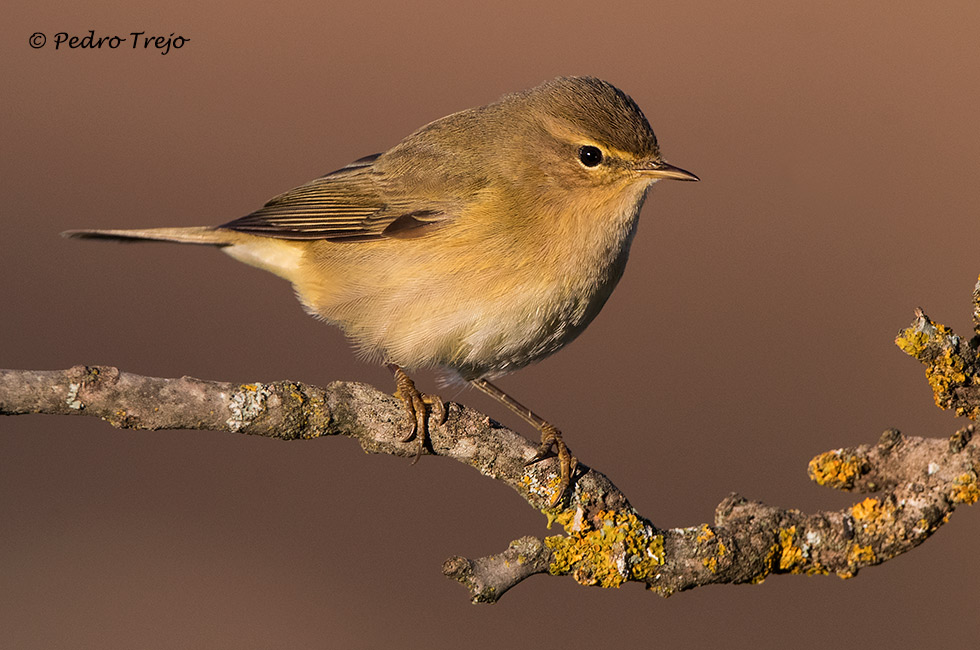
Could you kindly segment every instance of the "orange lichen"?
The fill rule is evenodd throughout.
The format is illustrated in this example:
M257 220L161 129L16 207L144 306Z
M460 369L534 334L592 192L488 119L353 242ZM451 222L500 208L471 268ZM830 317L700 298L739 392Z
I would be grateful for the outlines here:
M852 577L856 569L861 567L870 565L876 563L876 556L871 546L867 545L853 544L848 550L848 563L852 570L851 574L843 577Z
M961 503L971 505L980 500L980 486L978 486L977 474L971 470L956 477L953 482L953 489L950 494L950 499L955 503Z
M707 524L702 524L699 530L698 535L696 539L697 543L702 544L716 537L715 533Z
M968 367L959 351L960 343L959 338L946 326L932 321L920 311L917 311L917 319L915 323L898 334L895 340L896 344L905 352L926 365L926 377L933 391L935 404L945 410L955 407L957 415L974 418L980 415L980 408L969 409L957 403L955 389L963 386L980 384L980 377L973 368Z
M954 403L954 396L952 389L966 384L967 376L963 371L965 367L963 360L951 350L947 348L933 360L926 370L926 377L933 391L936 405L943 409L950 409Z
M568 536L554 536L545 538L545 544L552 549L554 558L548 572L557 575L570 574L581 584L616 588L628 580L646 581L664 562L663 535L659 534L644 520L631 511L600 511L595 516L591 524L586 523L581 530L571 532ZM565 518L560 514L559 521Z
M896 345L906 353L914 358L919 359L926 347L929 341L929 336L914 325L902 331L895 339Z
M854 505L851 510L853 518L863 532L872 535L879 533L883 527L894 523L895 506L887 502L883 502L876 498L868 498Z
M808 465L808 476L818 484L839 489L852 489L857 479L867 471L867 463L864 458L852 453L845 455L843 450L839 449L818 455L811 460Z
M751 584L761 584L772 572L776 557L780 552L782 547L778 544L774 544L770 547L766 557L763 559L763 570L758 574L749 579Z
M701 559L701 563L712 573L717 573L719 566L719 561L729 552L727 547L717 536L714 530L706 524L702 524L698 529L698 533L695 539L699 547L697 550L698 555L708 555Z
M779 529L779 542L780 548L779 569L783 571L788 571L792 573L801 573L806 562L803 549L795 544L794 541L796 534L796 526Z

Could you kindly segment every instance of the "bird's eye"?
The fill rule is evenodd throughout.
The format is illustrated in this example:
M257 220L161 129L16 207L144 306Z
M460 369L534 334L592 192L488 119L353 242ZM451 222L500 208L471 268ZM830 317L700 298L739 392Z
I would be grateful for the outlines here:
M601 150L594 146L586 145L579 148L578 153L580 162L587 167L594 167L598 165L602 162L603 156Z

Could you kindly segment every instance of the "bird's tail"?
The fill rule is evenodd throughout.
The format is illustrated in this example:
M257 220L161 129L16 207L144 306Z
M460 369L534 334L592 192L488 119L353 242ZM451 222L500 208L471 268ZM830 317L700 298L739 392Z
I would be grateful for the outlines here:
M233 231L206 227L182 227L180 228L122 229L99 229L71 230L60 233L67 238L90 239L104 239L120 241L142 241L150 240L192 244L225 246L238 243L239 239Z
M120 241L158 241L218 246L228 255L242 262L271 272L292 282L296 280L296 274L302 262L306 242L289 241L270 237L258 236L222 228L204 227L177 227L173 228L130 229L93 229L64 231L61 235L68 238L113 240Z

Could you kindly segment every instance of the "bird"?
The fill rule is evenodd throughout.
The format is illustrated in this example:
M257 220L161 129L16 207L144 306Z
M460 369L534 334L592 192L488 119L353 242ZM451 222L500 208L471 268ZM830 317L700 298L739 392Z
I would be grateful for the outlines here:
M412 426L404 441L417 438L416 462L424 449L429 416L446 419L441 399L419 392L407 371L436 367L452 380L467 382L505 405L541 432L541 445L528 464L557 453L561 474L552 506L568 490L577 462L556 428L491 382L552 354L576 338L597 315L622 276L648 189L660 179L698 181L697 175L665 162L652 128L634 99L608 82L589 76L559 77L479 107L460 111L426 124L383 153L367 156L272 198L258 210L218 226L70 230L62 234L71 238L160 241L213 246L239 261L289 280L306 312L342 329L359 356L389 366Z

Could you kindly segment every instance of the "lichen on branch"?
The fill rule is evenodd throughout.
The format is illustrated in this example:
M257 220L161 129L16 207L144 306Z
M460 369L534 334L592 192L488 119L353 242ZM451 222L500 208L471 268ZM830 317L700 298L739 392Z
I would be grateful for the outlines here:
M956 507L980 501L980 449L973 425L962 428L946 439L909 437L889 428L875 444L828 451L809 461L809 477L824 487L873 494L842 510L811 513L769 506L732 493L717 506L713 522L678 528L660 528L633 509L627 498L604 474L579 463L569 495L551 507L561 474L555 458L528 464L538 446L480 413L457 404L448 404L446 422L430 422L426 454L445 456L474 467L485 476L507 484L566 533L545 538L521 537L500 553L472 560L458 555L445 561L443 572L466 587L473 602L495 602L507 590L534 574L569 575L581 584L612 588L635 581L664 596L707 584L759 583L772 574L835 574L845 579L916 547L947 522ZM95 416L123 429L207 429L293 440L338 435L354 438L367 452L415 457L418 443L404 440L406 421L398 399L364 384L336 382L324 388L293 382L235 384L184 377L171 379L138 376L105 366L78 366L60 371L0 370L0 415L51 414ZM974 294L975 335L967 341L917 310L915 321L895 340L903 350L926 365L927 378L938 405L975 420L980 414L980 382L977 369L980 343L980 281Z
M980 278L978 280L973 297L974 336L967 340L955 334L948 326L932 321L920 307L915 310L915 319L911 325L900 332L895 341L899 348L926 366L926 378L932 390L936 404L943 409L953 409L957 415L975 420L980 419L980 321Z

